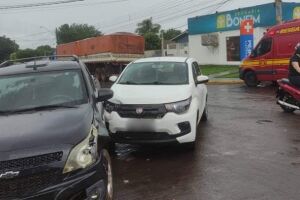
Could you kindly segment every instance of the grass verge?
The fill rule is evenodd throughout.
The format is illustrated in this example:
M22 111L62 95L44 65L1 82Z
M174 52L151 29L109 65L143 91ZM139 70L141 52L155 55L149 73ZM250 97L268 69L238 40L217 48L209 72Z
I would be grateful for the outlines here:
M235 66L219 65L201 65L200 67L203 74L208 76L209 75L220 73L228 71L231 71L236 70L238 73L239 66Z

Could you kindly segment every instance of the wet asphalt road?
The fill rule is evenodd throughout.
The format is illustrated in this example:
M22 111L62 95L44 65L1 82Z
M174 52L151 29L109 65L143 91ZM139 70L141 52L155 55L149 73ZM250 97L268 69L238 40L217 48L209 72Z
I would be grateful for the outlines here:
M279 200L300 200L300 112L293 114L287 114L282 112L280 107L275 102L275 88L270 87L264 88L248 88L242 85L209 85L209 122L201 123L199 127L196 151L191 152L175 147L168 146L164 147L143 147L128 145L118 145L113 163L115 176L115 196L117 200L150 200L154 199L161 200Z

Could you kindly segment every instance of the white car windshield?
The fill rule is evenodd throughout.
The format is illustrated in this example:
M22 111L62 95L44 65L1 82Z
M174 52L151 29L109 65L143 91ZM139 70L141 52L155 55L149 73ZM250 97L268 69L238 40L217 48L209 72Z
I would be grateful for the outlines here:
M0 76L0 112L8 112L19 111L50 106L60 105L69 106L73 106L81 104L87 102L87 95L86 90L84 86L82 76L79 70L71 70L67 71L63 71L49 72L38 73L22 74L10 76Z
M188 84L188 68L186 63L176 62L144 62L140 63L134 63L129 65L124 72L121 77L118 84L139 85L179 85Z

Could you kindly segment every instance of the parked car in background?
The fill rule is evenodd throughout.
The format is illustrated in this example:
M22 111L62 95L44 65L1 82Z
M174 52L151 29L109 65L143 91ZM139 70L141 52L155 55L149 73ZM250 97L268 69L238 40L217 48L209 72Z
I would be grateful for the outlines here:
M0 68L0 189L0 199L74 199L113 199L112 169L110 156L105 147L106 140L101 131L106 127L101 123L102 118L96 104L109 99L113 94L110 89L95 91L92 79L83 63L79 62L77 58L71 56L71 60L65 57L63 61L44 58L32 58L27 60L11 61L3 63Z
M115 82L111 88L114 93L114 97L105 103L105 120L111 136L114 141L120 143L138 143L142 144L163 143L174 143L185 144L191 147L194 147L197 131L197 127L201 119L206 121L208 116L207 109L207 88L204 83L208 82L208 77L202 75L197 61L191 58L167 57L151 58L141 59L131 63L127 66L118 79L115 75L109 79Z
M293 55L296 44L300 42L300 19L296 20L290 21L270 28L261 40L257 45L250 56L243 60L240 69L240 78L245 81L245 84L251 87L255 87L262 81L272 81L275 83L277 80L288 77L288 69L290 57Z

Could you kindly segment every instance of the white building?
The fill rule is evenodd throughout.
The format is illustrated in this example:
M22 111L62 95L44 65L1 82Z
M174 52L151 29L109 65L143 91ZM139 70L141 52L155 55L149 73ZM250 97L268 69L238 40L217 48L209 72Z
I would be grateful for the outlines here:
M170 40L166 46L167 46L166 50L165 55L169 56L186 57L189 55L189 48L188 43L189 45L188 36L188 32L186 31L181 34Z
M253 19L255 28L254 29L254 46L258 43L268 28L276 24L276 12L274 3L267 4L251 7L213 14L211 15L200 16L188 19L189 45L189 55L197 59L200 64L232 65L236 65L240 64L240 22L245 19ZM283 20L286 21L300 17L300 3L283 3Z

